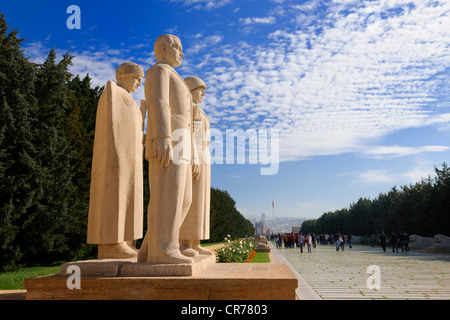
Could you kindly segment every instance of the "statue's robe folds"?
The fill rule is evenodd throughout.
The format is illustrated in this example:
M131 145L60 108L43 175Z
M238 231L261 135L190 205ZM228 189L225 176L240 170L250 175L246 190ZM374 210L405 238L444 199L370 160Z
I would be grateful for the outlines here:
M205 113L198 105L194 105L194 138L196 146L197 158L201 163L200 175L198 179L194 179L192 183L192 202L186 217L180 230L180 240L204 240L210 238L210 198L211 176L211 164L209 148L210 136L210 126L209 119Z
M143 146L142 115L139 108L129 93L112 81L108 81L99 101L97 112L92 166L88 225L87 243L96 244L110 244L142 238L143 226Z

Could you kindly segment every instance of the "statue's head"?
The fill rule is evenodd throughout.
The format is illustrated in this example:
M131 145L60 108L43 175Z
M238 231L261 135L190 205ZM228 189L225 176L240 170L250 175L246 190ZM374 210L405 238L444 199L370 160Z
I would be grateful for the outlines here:
M193 77L188 77L184 79L189 88L191 92L194 103L198 104L201 103L205 94L204 91L207 88L203 81L198 77L192 76Z
M180 40L177 36L166 34L158 37L155 41L154 48L155 55L157 62L162 62L167 63L173 67L177 67L181 65L182 58L184 57Z
M142 80L144 76L144 72L142 67L136 63L130 62L125 62L120 65L116 70L116 74L117 84L123 88L128 92L135 92L142 83Z

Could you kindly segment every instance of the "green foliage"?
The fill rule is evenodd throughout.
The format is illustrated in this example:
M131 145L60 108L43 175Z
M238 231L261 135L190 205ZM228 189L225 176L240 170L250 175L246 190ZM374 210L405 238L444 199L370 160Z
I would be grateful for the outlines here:
M242 215L235 207L235 202L228 193L228 192L213 188L211 188L211 198L210 221L211 230L210 231L210 241L222 241L229 233L236 237L244 238L254 234L254 225Z
M377 234L383 231L388 234L393 233L403 232L425 236L433 236L437 234L450 234L450 169L447 164L443 162L442 169L435 167L436 176L433 180L429 177L414 184L402 186L398 189L394 187L386 194L382 193L374 200L361 198L347 208L323 214L320 218L303 222L301 232L327 233L342 232L368 236L373 233Z
M67 260L90 253L85 244L90 177L90 163L92 155L93 132L95 125L95 115L98 98L101 92L100 88L91 89L89 76L82 80L77 77L73 78L68 69L72 62L72 57L68 52L57 62L56 50L52 49L43 64L35 64L28 61L24 56L20 47L23 40L17 38L17 30L9 32L3 15L0 12L0 115L2 120L0 126L0 270L13 270L24 265L46 263L59 260Z
M268 263L270 262L269 253L267 252L256 252L254 257L251 259L250 263Z
M68 238L70 242L70 247L75 248L78 253L73 256L77 257L94 256L96 249L94 245L89 245L85 244L87 233L87 220L89 208L90 185L95 126L97 104L103 89L99 87L91 88L91 80L88 74L81 80L78 75L68 81L67 104L69 109L68 122L66 129L68 140L74 151L73 157L71 159L71 164L74 168L72 180L75 187L74 194L74 202L70 208L71 214L74 218L68 234Z
M60 264L53 266L44 266L24 268L20 269L21 270L0 273L0 290L24 290L24 280L47 275L55 274L59 273L61 268Z
M17 31L14 30L7 34L8 27L3 16L0 11L0 115L1 119L0 126L0 269L14 268L23 254L17 237L23 228L21 218L28 210L36 197L38 182L35 172L37 165L31 155L35 150L32 144L34 123L32 113L37 108L37 101L34 95L34 86L36 78L36 67L26 59L21 51L20 46L23 40L17 38Z
M254 249L256 246L256 240L252 238L243 239L239 238L231 239L231 235L227 235L224 239L224 245L220 248L216 250L216 255L219 263L237 263L250 262L251 258L255 255Z

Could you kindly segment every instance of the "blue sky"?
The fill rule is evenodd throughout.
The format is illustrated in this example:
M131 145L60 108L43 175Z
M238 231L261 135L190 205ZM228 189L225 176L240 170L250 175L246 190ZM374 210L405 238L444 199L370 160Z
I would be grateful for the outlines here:
M275 203L275 216L319 217L322 213L346 207L360 197L373 198L393 187L415 182L434 173L434 167L450 161L450 5L448 1L408 0L379 0L369 1L337 0L260 0L248 1L226 0L88 1L9 1L0 5L9 26L19 30L19 35L27 39L23 47L32 61L42 61L54 45L60 55L71 49L74 56L72 73L84 75L88 72L96 85L103 85L109 80L114 80L115 69L122 62L131 61L141 64L146 71L155 61L152 44L159 35L169 33L177 35L181 40L185 57L177 71L183 76L200 76L208 87L202 106L210 118L211 126L225 134L225 130L279 130L279 167L275 175L261 175L262 164L213 164L212 169L212 186L229 191L243 215L272 215L272 198ZM79 5L81 12L81 30L69 30L66 25L68 5ZM134 95L136 101L145 98L142 86Z

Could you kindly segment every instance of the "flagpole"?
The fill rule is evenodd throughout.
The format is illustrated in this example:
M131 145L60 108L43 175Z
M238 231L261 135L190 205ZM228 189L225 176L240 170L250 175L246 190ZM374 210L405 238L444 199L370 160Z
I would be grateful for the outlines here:
M274 202L272 197L272 216L274 222Z

